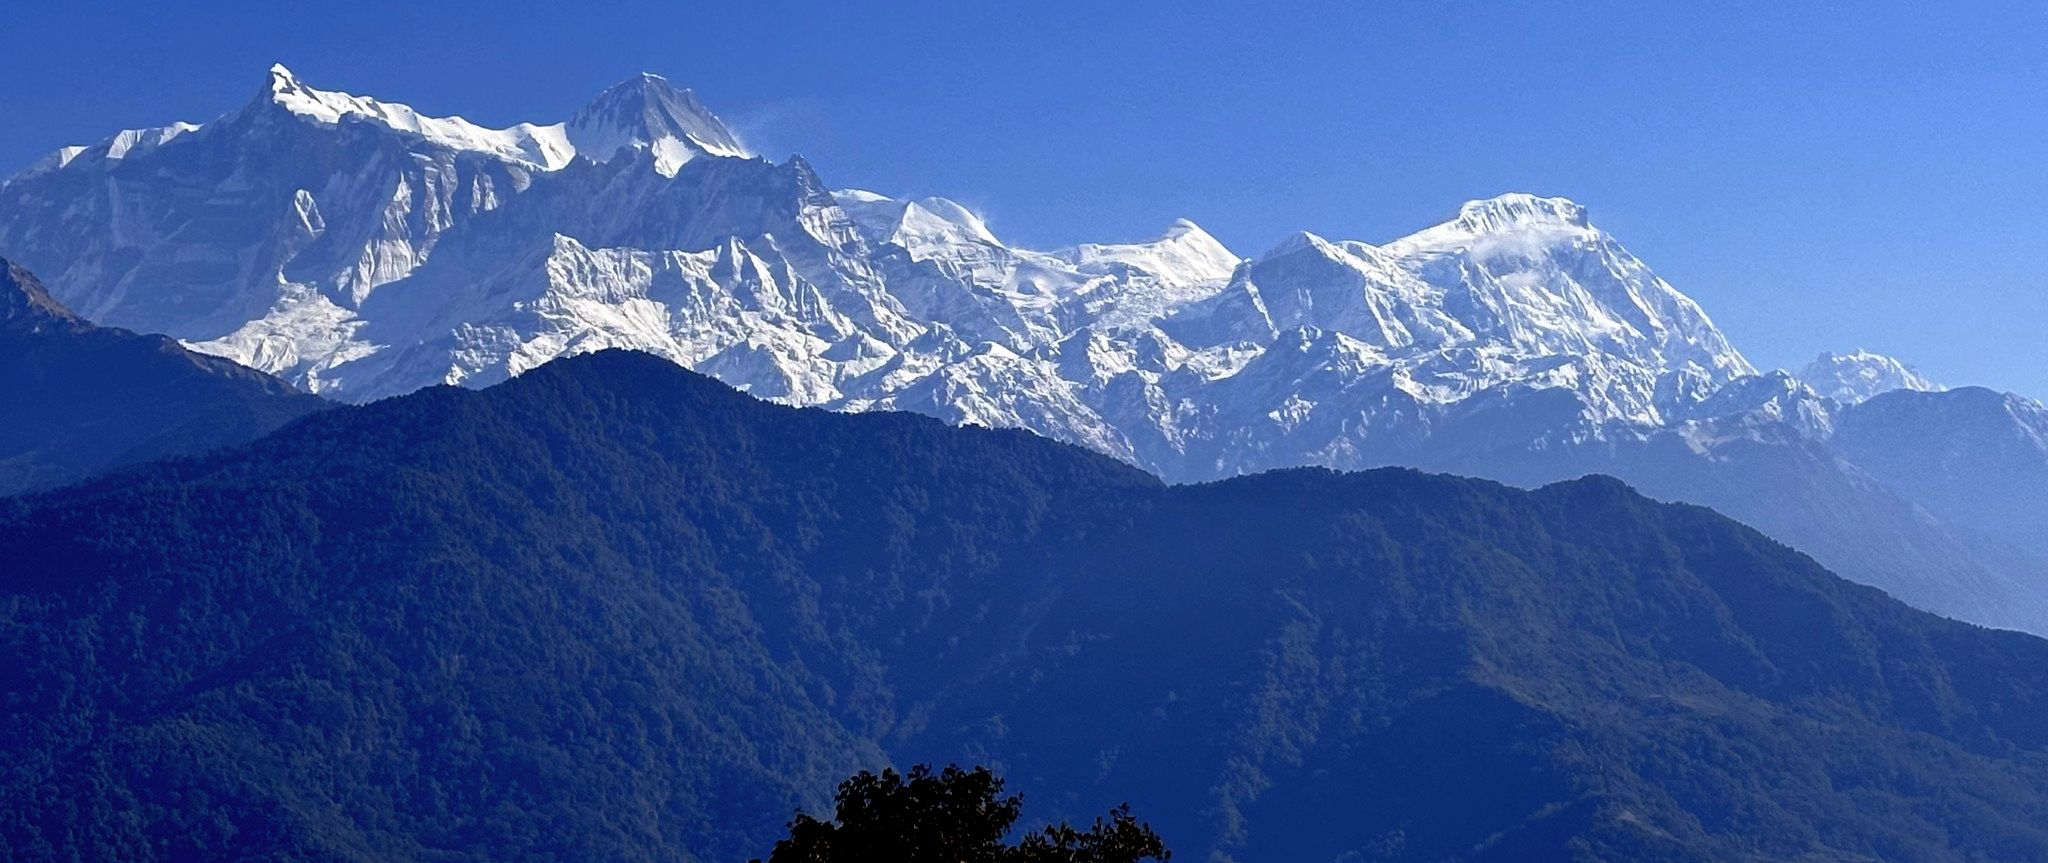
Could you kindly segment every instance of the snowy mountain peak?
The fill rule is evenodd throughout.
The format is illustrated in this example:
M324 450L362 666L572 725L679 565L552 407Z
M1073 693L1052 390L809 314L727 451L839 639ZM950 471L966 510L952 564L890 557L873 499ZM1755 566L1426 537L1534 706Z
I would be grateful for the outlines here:
M660 76L644 72L607 88L567 122L567 136L581 155L602 162L624 147L646 148L654 153L657 172L671 177L683 164L698 156L753 157L721 120L699 101L691 90L676 87Z
M1469 201L1462 206L1453 224L1471 234L1480 235L1520 230L1532 227L1560 227L1582 229L1590 227L1585 206L1561 197L1541 197L1526 193L1509 193L1488 199Z
M1293 254L1305 250L1316 250L1328 258L1342 253L1336 246L1317 234L1303 230L1292 234L1268 250L1260 259L1269 260Z
M831 193L835 201L871 241L899 245L922 257L937 254L964 244L1004 248L1004 244L992 233L982 218L966 206L942 197L929 197L913 200L898 200L863 189L842 189Z
M264 90L246 113L267 108L280 109L293 117L329 127L346 121L368 123L454 149L485 153L505 160L551 171L566 164L575 154L560 125L538 126L527 122L503 129L486 128L457 116L437 117L423 115L410 106L337 91L320 90L306 84L281 63L271 66Z
M907 203L899 224L899 231L918 232L942 232L993 245L1001 245L982 218L964 206L945 198L933 197Z
M390 113L389 108L401 108L410 113L411 108L404 106L388 106L375 100L344 93L316 89L306 84L282 63L269 67L267 83L258 100L280 107L295 114L329 124L338 123L343 116L356 114L368 117L377 117Z
M269 69L269 92L274 94L295 89L302 86L294 74L283 63L274 63Z
M1086 272L1104 272L1112 266L1129 266L1153 274L1170 283L1184 285L1227 281L1241 262L1240 258L1198 225L1188 219L1176 219L1159 237L1147 242L1120 244L1081 244L1059 252L1058 256Z
M1896 358L1860 349L1846 354L1824 352L1798 374L1799 378L1821 394L1845 405L1859 404L1881 394L1896 390L1907 390L1937 392L1945 389Z
M645 72L607 88L566 123L542 125L522 123L501 130L482 126L457 116L439 117L425 116L408 105L312 87L282 64L274 64L256 101L235 116L276 116L276 110L298 120L331 127L347 122L365 122L453 149L483 153L541 170L558 170L578 155L601 163L626 148L649 152L656 171L670 177L685 163L700 156L752 157L728 128L688 90L675 87L659 76ZM197 127L140 130L143 137L167 131L173 136ZM59 168L76 155L59 154L52 163Z
M1193 221L1184 218L1175 220L1154 243L1159 244L1172 244L1219 253L1221 257L1227 258L1232 270L1241 258L1230 251L1219 240Z
M1228 270L1234 269L1240 258L1225 247L1219 240L1193 221L1183 218L1174 221L1153 244L1173 244L1190 248L1198 248L1208 252L1216 253L1219 258L1227 259L1224 275L1228 276Z

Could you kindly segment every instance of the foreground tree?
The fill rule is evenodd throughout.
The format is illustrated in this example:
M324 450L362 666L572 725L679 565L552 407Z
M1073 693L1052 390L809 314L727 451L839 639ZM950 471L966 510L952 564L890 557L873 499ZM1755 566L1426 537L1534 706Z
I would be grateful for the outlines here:
M951 765L938 772L920 764L905 776L887 768L880 775L864 771L841 784L837 793L835 819L829 823L800 812L790 824L790 837L777 843L767 863L848 863L852 861L886 861L890 863L1130 863L1171 858L1158 835L1133 817L1126 803L1082 831L1064 822L1025 836L1016 846L1003 843L1021 813L1022 795L1002 795L1003 781L983 766L967 771Z

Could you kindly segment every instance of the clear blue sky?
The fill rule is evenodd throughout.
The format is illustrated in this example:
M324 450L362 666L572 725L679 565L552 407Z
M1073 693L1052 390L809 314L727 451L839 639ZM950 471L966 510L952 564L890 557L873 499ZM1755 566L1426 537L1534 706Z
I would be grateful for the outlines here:
M561 119L602 86L644 69L693 87L764 154L803 153L831 182L898 194L944 194L983 210L998 233L1026 246L1144 238L1181 216L1200 222L1241 254L1256 254L1294 229L1378 242L1440 220L1464 200L1516 189L1570 197L1710 312L1760 366L1798 366L1818 350L1864 347L1898 354L1943 381L2048 393L2048 2L1870 3L1457 2L1002 4L499 2L156 3L11 3L0 80L0 172L9 173L56 145L91 142L121 127L210 118L250 98L278 60L315 86L374 95L494 124Z

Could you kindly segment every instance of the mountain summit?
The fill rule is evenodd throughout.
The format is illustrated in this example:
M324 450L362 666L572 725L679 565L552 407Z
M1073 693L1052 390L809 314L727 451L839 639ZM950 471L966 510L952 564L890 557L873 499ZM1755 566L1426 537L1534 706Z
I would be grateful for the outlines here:
M1462 206L1453 224L1469 233L1480 234L1512 231L1534 225L1552 225L1582 229L1591 227L1586 208L1577 202L1561 197L1545 197L1524 193L1508 193L1489 199L1471 201Z
M752 156L725 125L687 89L676 88L658 75L644 73L611 86L578 112L566 124L568 139L580 154L602 162L622 148L645 148L651 152L657 172L672 177L685 161L704 155L746 158Z

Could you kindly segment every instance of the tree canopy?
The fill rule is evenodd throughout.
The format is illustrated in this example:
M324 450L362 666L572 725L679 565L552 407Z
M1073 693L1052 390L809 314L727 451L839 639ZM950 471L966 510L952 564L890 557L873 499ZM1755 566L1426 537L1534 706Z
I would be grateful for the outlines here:
M1003 781L984 766L967 771L952 765L938 771L921 764L905 775L888 768L878 774L865 770L840 784L833 821L823 821L800 811L790 824L790 837L778 841L767 863L843 863L885 860L901 863L1136 863L1143 860L1169 860L1171 855L1156 832L1133 816L1127 803L1119 806L1084 830L1063 821L1027 834L1013 846L1004 842L1022 813L1022 795L1003 794Z

